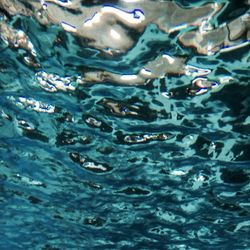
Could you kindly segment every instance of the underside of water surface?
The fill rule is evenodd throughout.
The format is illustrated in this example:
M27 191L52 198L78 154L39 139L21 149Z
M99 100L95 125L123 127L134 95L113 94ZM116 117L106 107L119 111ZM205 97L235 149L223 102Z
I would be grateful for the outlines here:
M249 1L229 1L181 0L177 1L143 0L92 1L82 0L0 0L0 233L0 250L27 249L242 249L250 248L250 57L250 22Z

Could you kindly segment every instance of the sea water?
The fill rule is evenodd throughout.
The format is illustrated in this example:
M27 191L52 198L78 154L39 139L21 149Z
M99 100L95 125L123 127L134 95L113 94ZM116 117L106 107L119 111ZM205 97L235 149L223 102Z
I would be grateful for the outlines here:
M142 1L30 1L3 1L0 10L0 170L0 249L12 250L17 249L250 249L250 140L249 35L249 1Z

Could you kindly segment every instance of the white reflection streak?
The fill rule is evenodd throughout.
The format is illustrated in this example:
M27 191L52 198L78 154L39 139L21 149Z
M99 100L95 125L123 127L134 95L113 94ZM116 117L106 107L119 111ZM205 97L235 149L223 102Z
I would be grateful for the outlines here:
M121 78L121 80L136 80L137 79L137 75L122 75Z
M148 76L148 77L152 76L152 74L150 70L143 68L142 68L140 72L140 74L142 74L144 76Z
M94 24L99 23L101 19L101 14L96 12L93 16L92 18L88 19L84 22L84 26L86 27L90 27Z
M55 111L55 107L51 105L47 104L37 101L34 99L30 98L30 99L24 97L20 97L18 98L20 102L21 103L28 108L29 108L37 112L50 113L54 113Z
M128 12L109 6L104 6L101 11L101 12L111 14L111 13L116 15L118 16L126 22L132 24L140 24L143 20L144 22L145 18L144 13L140 10L136 9L132 12Z
M185 74L189 76L195 77L200 76L204 76L209 74L210 72L211 74L211 70L209 69L200 68L190 65L186 65L185 68Z
M62 20L61 24L64 30L68 31L69 32L77 32L77 31L76 27L69 24L63 21Z
M184 23L186 24L181 24L169 29L169 33L171 33L185 29L188 27L188 24Z
M161 57L167 59L170 64L173 64L175 60L174 58L167 54L165 54Z
M90 27L94 24L99 23L103 14L112 14L116 15L126 23L133 24L140 24L143 20L144 22L145 18L144 13L140 10L136 9L131 12L127 12L117 8L109 6L104 6L100 11L100 12L95 13L92 18L88 19L84 22L84 26L86 27Z
M59 5L63 7L66 7L72 5L72 2L69 0L65 1L55 0L50 0L44 1L46 0L40 0L41 5L45 5L43 4L47 5L46 1L47 2L51 2Z
M110 32L110 34L113 38L118 40L121 39L121 35L116 31L113 29L111 29Z

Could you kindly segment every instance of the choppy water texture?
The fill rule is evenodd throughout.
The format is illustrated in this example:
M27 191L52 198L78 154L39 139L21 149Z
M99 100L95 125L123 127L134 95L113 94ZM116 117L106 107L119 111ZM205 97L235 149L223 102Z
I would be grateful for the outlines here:
M250 98L249 77L250 67L249 48L250 26L249 1L185 1L119 0L115 1L55 0L0 0L0 177L0 249L234 249L250 249L250 140Z

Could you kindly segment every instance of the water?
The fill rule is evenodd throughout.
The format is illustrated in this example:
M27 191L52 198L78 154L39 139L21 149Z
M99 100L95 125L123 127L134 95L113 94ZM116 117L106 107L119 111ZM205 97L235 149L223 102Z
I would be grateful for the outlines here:
M0 29L1 33L0 50L0 201L1 217L0 249L214 249L250 249L250 218L249 199L250 181L249 109L250 105L249 70L249 1L124 1L11 1L0 0Z

